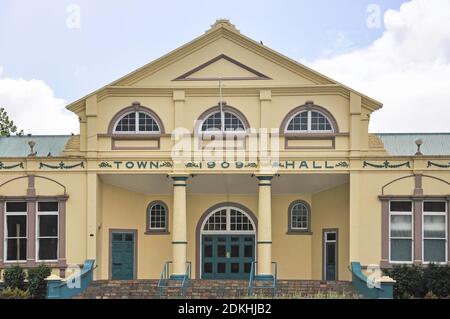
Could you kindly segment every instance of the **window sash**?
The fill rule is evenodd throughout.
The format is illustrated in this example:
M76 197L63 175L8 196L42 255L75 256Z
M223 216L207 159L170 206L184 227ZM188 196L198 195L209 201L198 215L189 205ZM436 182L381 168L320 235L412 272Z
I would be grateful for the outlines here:
M19 244L20 247L20 241L25 240L25 246L27 247L28 237L28 215L27 211L19 212L9 212L7 209L7 203L11 202L4 202L4 221L2 221L4 224L4 254L3 258L6 263L17 262L26 262L27 258L27 248L25 250L25 257L22 259L20 259L20 256L17 256L18 259L8 259L8 253L9 241L16 240ZM8 216L25 216L25 236L10 236L8 229Z
M167 208L161 204L156 204L152 206L151 206L149 210L148 217L148 224L149 230L164 231L167 229ZM160 207L156 210L155 211L157 205L158 206ZM156 226L156 225L162 225L157 227Z
M133 131L118 131L117 128L118 125L122 119L133 112L128 113L119 118L119 120L115 123L114 128L114 133L119 134L146 134L150 135L152 134L157 135L161 134L161 129L159 124L155 119L154 117L149 114L145 112L139 111L135 112L134 111L135 122L134 127L135 125L135 130ZM140 130L140 124L139 113L141 113L145 114L151 118L156 124L158 128L158 131L150 131Z
M53 262L58 261L59 257L60 234L59 223L60 220L59 211L40 211L38 210L36 214L36 261L49 261ZM56 229L57 235L55 236L40 236L40 225L42 216L56 216L56 225L57 231ZM41 241L44 239L56 239L57 243L55 248L56 250L55 255L56 259L40 259L40 255ZM58 207L59 210L59 204Z
M205 135L213 135L218 133L231 134L246 134L246 128L244 123L240 116L232 112L228 111L224 111L222 112L215 112L207 116L201 123L200 127L200 131ZM209 123L210 128L216 128L214 129L205 129L205 125L207 125L207 121L212 118L213 117L219 121L219 123ZM238 127L243 129L231 129L226 127L234 124L234 125ZM220 126L220 129L214 126L216 125Z
M288 121L286 126L285 131L289 133L334 133L333 125L332 125L330 120L328 116L327 116L321 112L316 110L308 110L310 111L305 111L298 113L294 114ZM315 112L325 117L331 127L331 130L328 130L312 129L312 112ZM292 122L294 118L303 113L307 113L307 130L289 130L290 123Z
M414 221L413 206L414 206L412 202L407 200L402 201L391 201L389 204L389 261L394 264L396 263L405 264L412 263L414 258ZM392 216L410 216L410 236L392 236ZM393 253L393 242L398 243L402 241L404 242L409 241L411 247L410 251L403 252L404 255L410 256L409 260L394 260L393 255L399 253L395 252ZM391 202L411 202L411 211L391 211Z
M422 212L423 210L422 219L422 260L424 264L433 263L447 263L448 261L448 206L447 201L436 201L445 203L445 210L440 212L425 211L425 203L431 202L433 201L424 201L422 204ZM444 217L444 237L438 237L426 236L425 232L426 217L430 217L428 216ZM426 250L428 245L425 243L436 242L439 241L444 243L443 248L444 252L440 251L440 255L444 256L444 260L434 261L436 260L427 260L426 256L431 254ZM432 255L436 255L434 252Z

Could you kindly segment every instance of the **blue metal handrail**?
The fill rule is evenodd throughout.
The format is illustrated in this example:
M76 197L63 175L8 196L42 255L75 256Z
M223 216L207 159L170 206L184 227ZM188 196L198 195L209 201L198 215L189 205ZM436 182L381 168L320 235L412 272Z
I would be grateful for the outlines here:
M273 288L273 292L274 296L276 294L277 284L277 262L273 262L271 263L273 276L272 283L270 286L261 286L255 287L255 281L257 280L257 274L256 276L257 270L257 266L258 262L254 261L255 262L252 262L250 275L249 284L249 296L253 296L255 288Z
M171 279L170 276L170 267L173 263L171 260L165 263L159 279L158 286L160 293L161 298L163 294L167 288L180 288L181 297L185 297L186 290L189 284L189 280L191 279L191 274L192 264L190 261L186 262L185 275L182 280ZM180 282L180 284L169 284L171 280L175 283Z

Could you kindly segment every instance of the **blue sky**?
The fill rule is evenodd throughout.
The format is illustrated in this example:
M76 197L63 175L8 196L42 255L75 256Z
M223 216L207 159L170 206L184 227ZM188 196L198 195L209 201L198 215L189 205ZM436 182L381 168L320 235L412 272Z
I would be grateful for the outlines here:
M21 0L1 0L0 5L0 64L3 68L3 75L11 78L42 79L55 90L56 96L72 101L102 86L168 52L202 34L219 17L229 18L243 33L296 60L315 60L334 47L336 35L341 33L352 42L351 48L367 46L382 33L384 29L370 29L366 27L367 7L374 0L340 0L303 1L295 0L267 1L256 0L244 1L209 1L203 0L189 1L99 0L81 1L41 0L37 1ZM81 29L70 29L65 25L69 14L65 11L70 4L78 4L81 10ZM397 10L402 1L398 0L377 1L383 10L393 8Z
M19 126L30 133L66 133L79 131L76 117L63 109L65 105L105 85L203 34L218 18L228 18L244 34L272 48L384 103L384 108L373 115L370 128L371 132L423 132L450 131L450 113L447 109L450 96L450 0L239 0L217 1L195 0L186 1L102 0L0 0L0 105L5 107ZM381 24L379 28L369 28L366 23L371 14L366 11L373 3L380 9ZM72 4L80 9L80 28L69 28L67 22L71 15ZM57 124L43 127L34 120L43 114ZM428 108L424 115L424 104Z

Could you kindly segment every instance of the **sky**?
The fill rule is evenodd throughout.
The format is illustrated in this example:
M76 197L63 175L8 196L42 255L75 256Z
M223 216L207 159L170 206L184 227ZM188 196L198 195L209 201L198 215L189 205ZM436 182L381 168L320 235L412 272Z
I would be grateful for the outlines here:
M370 132L450 132L450 0L249 0L208 1L204 0L177 1L119 0L39 0L0 0L0 106L4 107L21 130L34 134L69 134L78 132L78 118L64 108L67 104L82 97L203 34L218 18L228 18L244 34L287 56L384 103L384 108L371 116Z

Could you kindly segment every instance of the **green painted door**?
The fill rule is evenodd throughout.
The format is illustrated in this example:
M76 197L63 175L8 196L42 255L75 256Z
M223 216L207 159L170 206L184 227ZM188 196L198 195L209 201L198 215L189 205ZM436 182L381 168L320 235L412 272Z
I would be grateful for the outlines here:
M135 257L135 237L134 233L121 233L117 232L112 234L112 238L111 275L112 280L130 280L134 279Z
M250 275L251 265L255 258L255 235L202 235L202 279L225 279L248 280Z

